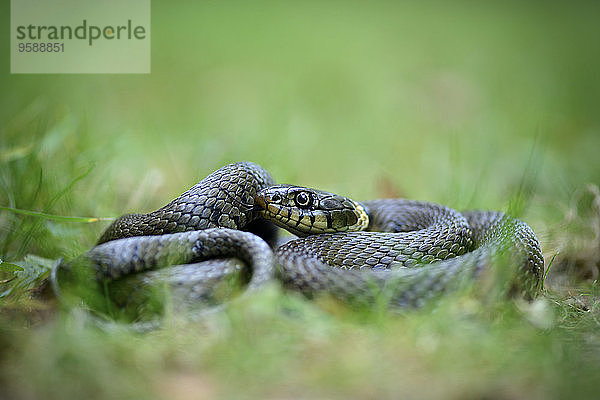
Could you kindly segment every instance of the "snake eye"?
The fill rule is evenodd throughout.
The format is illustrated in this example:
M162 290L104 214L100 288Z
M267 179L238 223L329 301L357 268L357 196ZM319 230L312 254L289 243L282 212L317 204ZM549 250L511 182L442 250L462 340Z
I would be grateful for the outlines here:
M274 203L279 203L281 201L281 197L280 194L276 193L274 193L271 197L271 201Z
M305 192L298 192L295 198L296 206L305 208L309 207L312 201L312 199L310 195Z

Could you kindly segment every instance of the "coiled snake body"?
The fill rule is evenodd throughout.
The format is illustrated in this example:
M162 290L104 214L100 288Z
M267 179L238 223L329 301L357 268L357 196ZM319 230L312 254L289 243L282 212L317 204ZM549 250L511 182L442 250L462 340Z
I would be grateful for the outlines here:
M532 296L541 286L544 263L539 244L534 232L525 223L499 212L459 212L437 204L399 199L372 200L361 203L329 193L301 187L275 184L269 173L256 164L244 162L227 165L211 174L163 208L148 214L130 214L117 219L105 232L92 250L62 267L56 276L56 291L63 282L80 273L78 283L89 279L92 270L99 282L124 282L125 304L138 288L154 280L167 280L175 291L180 288L189 301L205 299L212 286L234 270L243 270L250 291L277 276L287 287L311 294L326 292L339 299L370 304L382 297L393 307L420 306L436 295L453 289L466 280L471 281L493 267L500 266L511 269L511 284ZM300 237L277 248L274 255L271 249L277 243L275 223Z

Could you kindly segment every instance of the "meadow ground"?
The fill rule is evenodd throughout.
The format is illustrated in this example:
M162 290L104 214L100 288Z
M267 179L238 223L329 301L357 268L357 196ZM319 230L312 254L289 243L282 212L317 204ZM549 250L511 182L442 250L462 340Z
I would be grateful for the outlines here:
M152 73L147 75L10 75L7 34L0 40L0 69L0 206L64 216L113 217L130 211L149 211L162 205L220 166L245 159L263 165L278 181L316 187L361 199L397 196L433 201L459 209L482 208L509 211L529 223L540 238L549 271L543 294L534 303L502 298L478 288L447 297L422 309L393 314L380 310L354 310L326 299L311 301L284 291L276 284L198 323L172 315L163 329L139 335L120 325L97 329L80 310L58 310L54 302L32 298L31 293L47 275L50 260L75 257L92 246L108 222L65 221L0 210L0 398L169 398L486 398L491 399L596 398L600 380L600 291L597 283L600 261L600 75L599 5L594 2L428 2L411 3L307 2L301 4L263 1L189 4L152 3ZM1 21L9 27L9 3L2 1Z

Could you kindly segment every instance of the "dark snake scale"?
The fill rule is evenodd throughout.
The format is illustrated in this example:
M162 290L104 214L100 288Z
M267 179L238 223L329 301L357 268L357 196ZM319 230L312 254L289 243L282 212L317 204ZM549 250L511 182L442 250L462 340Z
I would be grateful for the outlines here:
M521 221L499 212L483 211L459 212L437 204L399 199L380 199L360 203L327 192L287 185L276 185L268 172L256 164L244 162L228 165L214 172L161 209L147 214L129 214L119 218L105 231L96 247L69 263L61 265L60 273L55 275L55 292L65 282L73 279L77 270L93 274L98 282L108 282L115 287L116 304L128 305L140 290L155 282L164 282L188 303L207 301L218 284L234 273L241 273L248 290L254 290L276 277L287 287L311 295L325 293L345 301L372 304L382 300L392 307L419 307L434 297L496 270L509 271L509 284L531 298L541 287L544 264L539 243L532 229ZM299 236L278 247L276 224Z

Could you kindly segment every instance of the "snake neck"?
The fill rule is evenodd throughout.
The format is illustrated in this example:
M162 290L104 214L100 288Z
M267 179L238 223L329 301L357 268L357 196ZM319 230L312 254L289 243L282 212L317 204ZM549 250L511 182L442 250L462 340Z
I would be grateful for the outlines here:
M244 162L227 165L212 173L188 190L163 207L153 212L145 214L128 214L120 217L111 224L100 238L98 243L103 243L108 241L132 236L155 235L220 227L243 230L258 217L254 204L254 199L257 192L263 188L274 184L272 177L261 167L253 163Z

